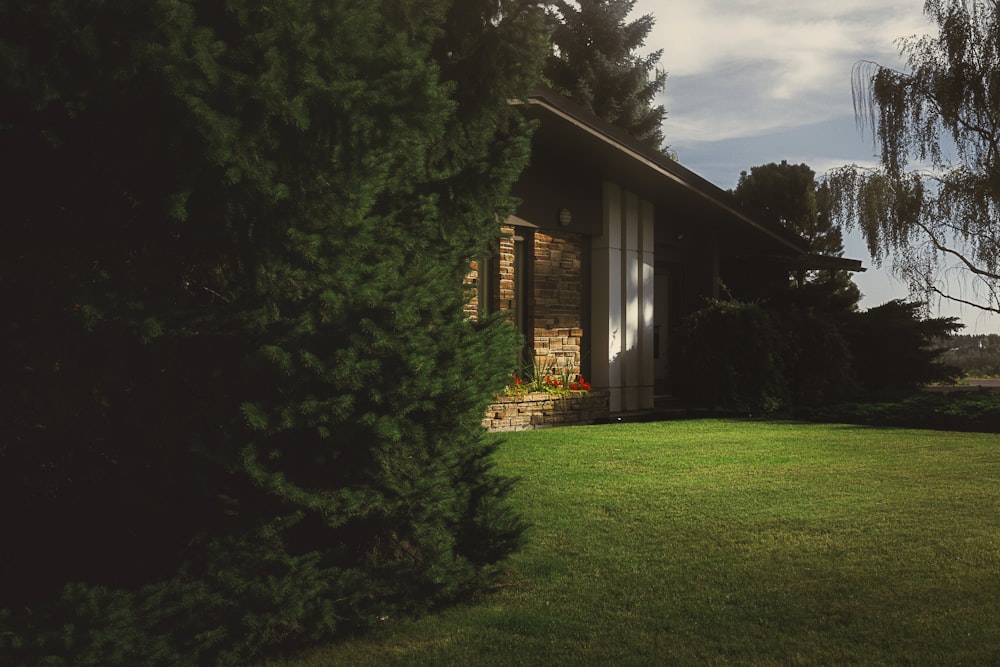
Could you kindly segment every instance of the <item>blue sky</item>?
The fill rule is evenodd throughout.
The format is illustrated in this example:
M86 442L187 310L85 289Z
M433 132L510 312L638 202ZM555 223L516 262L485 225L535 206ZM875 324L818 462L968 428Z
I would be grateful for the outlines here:
M865 58L892 67L902 67L895 42L897 38L930 33L934 27L922 14L923 0L797 0L793 4L785 0L637 0L632 18L651 13L657 20L645 47L650 51L664 49L660 64L668 72L667 87L661 101L669 112L663 131L681 163L724 189L734 188L741 171L770 162L806 163L821 176L827 169L851 163L870 165L875 164L873 141L859 131L855 122L851 89L851 74L854 63ZM862 307L869 307L909 295L907 285L892 275L890 257L875 267L859 233L847 234L844 255L862 260L869 270L855 279L864 294ZM967 325L965 333L1000 333L1000 319L969 307L931 302L931 314L958 317Z

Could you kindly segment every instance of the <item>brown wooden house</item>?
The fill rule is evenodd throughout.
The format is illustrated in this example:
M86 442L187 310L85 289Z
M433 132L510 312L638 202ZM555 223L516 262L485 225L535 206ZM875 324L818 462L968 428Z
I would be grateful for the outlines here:
M541 87L520 103L526 115L537 122L530 163L514 189L522 204L508 221L498 248L476 263L467 281L477 289L470 310L508 310L526 340L525 365L549 372L584 375L594 388L608 390L611 414L654 408L654 395L670 392L673 331L681 319L724 291L738 298L755 298L789 286L789 271L796 268L834 268L863 271L859 261L810 255L801 239L755 222L737 209L729 194L664 155L644 145L555 92Z

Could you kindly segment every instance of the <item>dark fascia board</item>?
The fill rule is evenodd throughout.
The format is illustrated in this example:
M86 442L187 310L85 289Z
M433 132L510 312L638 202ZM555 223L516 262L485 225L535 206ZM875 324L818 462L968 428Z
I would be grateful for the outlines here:
M624 155L658 175L682 187L714 207L734 222L769 238L783 247L802 262L825 264L835 261L839 268L855 271L863 271L860 261L810 255L803 239L784 230L774 230L752 219L738 209L730 194L662 153L640 142L623 130L601 119L558 92L543 86L536 86L524 101L514 101L544 111L574 125L582 131L602 140Z
M809 269L842 270L859 273L867 271L861 261L847 258L814 254L809 254L801 258L796 258L800 268Z
M865 272L866 270L861 261L840 257L816 254L805 254L793 256L783 255L766 255L755 254L751 255L741 255L742 259L757 260L764 260L783 265L792 270L802 269L807 270L842 270L852 272Z

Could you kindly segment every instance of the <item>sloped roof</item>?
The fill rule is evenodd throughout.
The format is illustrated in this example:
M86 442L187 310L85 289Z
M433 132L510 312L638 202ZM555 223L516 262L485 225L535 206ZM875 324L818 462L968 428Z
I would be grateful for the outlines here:
M810 255L803 239L780 228L776 229L758 222L741 212L730 194L664 154L636 140L623 130L605 121L553 90L539 86L522 102L529 117L540 121L534 138L555 150L564 151L566 162L582 163L608 180L620 183L654 204L658 210L669 210L672 215L716 227L736 243L749 242L769 256L793 261L800 266L865 271L859 260Z

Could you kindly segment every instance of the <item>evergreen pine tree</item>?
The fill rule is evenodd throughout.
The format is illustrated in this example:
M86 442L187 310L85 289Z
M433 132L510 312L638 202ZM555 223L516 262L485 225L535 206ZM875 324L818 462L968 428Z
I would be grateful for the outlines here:
M741 173L738 183L733 193L742 208L749 216L766 225L792 233L805 242L810 253L840 258L844 250L841 230L834 222L830 213L830 197L827 183L817 183L814 171L805 164L792 165L782 159L781 164L771 163L754 167ZM828 296L838 295L838 301L852 310L860 299L860 292L845 270L815 270L797 269L794 275L796 285L801 288L807 284L825 283Z
M763 303L785 338L782 354L782 368L790 402L797 406L816 405L843 397L852 389L850 350L843 331L855 313L861 294L848 271L827 269L817 270L798 267L791 272L795 289L773 294ZM809 253L838 257L843 253L842 234L830 219L825 185L816 183L814 171L805 164L792 165L783 160L780 164L773 163L757 166L741 174L734 195L742 209L752 218L776 230L783 230L804 241Z
M0 113L0 150L17 169L4 185L8 240L0 251L0 292L8 312L0 335L5 433L0 444L0 486L11 523L0 546L0 640L24 662L52 653L74 664L238 662L267 646L309 640L452 599L482 584L484 571L515 549L522 527L503 502L510 483L494 474L480 424L483 407L507 377L517 347L511 327L501 320L466 321L461 281L469 257L500 232L498 222L513 209L510 187L528 158L527 126L509 103L534 84L545 49L541 10L524 0L367 0L363 2L133 0L0 2L0 85L7 103Z
M575 3L564 0L554 0L550 17L554 24L552 35L554 50L546 61L544 74L555 88L600 117L622 128L641 141L660 151L664 140L662 125L666 117L665 107L655 104L656 96L664 89L667 73L657 68L662 49L641 57L637 52L643 45L654 23L654 17L648 14L629 22L628 17L635 5L635 0L579 0Z

